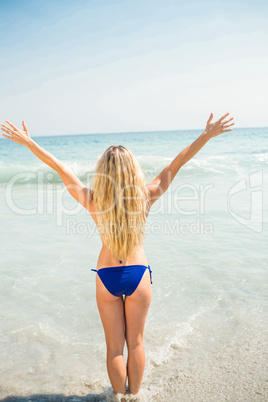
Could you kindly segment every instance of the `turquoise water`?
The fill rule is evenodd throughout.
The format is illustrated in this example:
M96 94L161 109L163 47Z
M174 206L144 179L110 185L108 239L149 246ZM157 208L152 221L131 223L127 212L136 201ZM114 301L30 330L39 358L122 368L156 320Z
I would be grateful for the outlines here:
M208 142L200 152L180 170L168 191L153 206L145 229L144 248L153 273L153 297L146 324L144 337L146 364L143 383L140 393L140 401L218 401L222 400L239 401L266 400L265 383L267 376L267 363L265 356L267 349L267 262L268 128L233 129L234 130ZM88 396L89 400L110 400L112 396L105 364L105 344L103 331L95 300L95 274L89 270L96 266L101 243L91 217L66 191L59 175L40 161L27 148L3 138L0 142L1 288L0 298L1 306L0 397L42 394ZM70 167L86 185L90 185L97 159L107 147L113 144L126 146L135 154L141 165L148 183L184 148L200 136L201 130L190 131L37 137L35 141Z

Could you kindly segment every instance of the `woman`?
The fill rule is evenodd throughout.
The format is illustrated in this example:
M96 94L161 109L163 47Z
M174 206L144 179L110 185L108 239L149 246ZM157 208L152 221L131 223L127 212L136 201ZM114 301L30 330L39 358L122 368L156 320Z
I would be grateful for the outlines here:
M2 124L1 130L5 132L3 136L25 146L30 150L42 161L59 173L70 194L89 211L99 230L102 241L102 248L97 262L96 289L97 304L104 330L107 348L107 370L114 392L125 394L127 378L130 393L137 394L141 385L145 363L145 357L143 345L143 335L146 318L151 301L152 293L151 285L152 281L151 271L142 245L143 231L148 214L152 205L166 191L181 167L188 161L212 138L228 131L234 123L228 124L232 119L225 120L229 112L212 124L213 114L211 113L203 133L190 145L180 152L172 162L166 166L156 178L149 184L145 185L145 178L137 161L130 151L122 146L110 146L99 159L93 181L93 188L89 189L60 161L50 153L39 146L30 136L24 121L22 131L6 120L7 125ZM123 350L126 341L128 353L127 366L124 361Z

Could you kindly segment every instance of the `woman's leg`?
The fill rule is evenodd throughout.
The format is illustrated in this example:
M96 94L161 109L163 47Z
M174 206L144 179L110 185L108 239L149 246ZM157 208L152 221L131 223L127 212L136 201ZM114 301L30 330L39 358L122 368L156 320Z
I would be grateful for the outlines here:
M128 386L129 390L133 395L138 393L141 385L145 364L145 356L143 344L143 337L145 322L150 304L152 295L152 293L149 270L146 270L142 279L138 287L132 295L125 298L125 312L126 334L126 339L128 350L127 370L128 380Z
M124 305L123 298L113 296L106 288L101 281L98 275L96 275L96 297L98 308L103 326L105 334L107 349L107 369L111 384L115 393L119 393L126 394L126 383L127 373L126 366L123 355L123 350L125 341L124 318Z

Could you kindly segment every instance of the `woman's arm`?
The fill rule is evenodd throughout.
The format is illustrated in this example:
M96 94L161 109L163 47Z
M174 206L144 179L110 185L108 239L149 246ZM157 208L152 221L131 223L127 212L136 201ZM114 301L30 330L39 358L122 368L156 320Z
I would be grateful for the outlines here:
M22 122L24 130L20 130L7 120L6 121L11 127L11 128L1 123L1 130L8 134L3 136L25 146L32 152L41 160L57 172L61 177L67 189L72 196L82 205L89 210L90 200L89 194L90 190L73 174L71 170L64 166L64 164L49 152L44 149L35 142L30 136L27 128L24 121Z
M171 163L164 168L160 173L151 183L147 184L147 186L150 192L151 205L159 198L163 195L170 185L176 175L182 166L188 162L193 156L197 154L200 150L211 138L232 130L233 129L226 129L234 124L225 125L234 118L230 118L229 120L225 121L224 120L228 115L230 113L227 113L214 123L212 123L213 116L212 112L207 122L205 131L190 145L180 152Z

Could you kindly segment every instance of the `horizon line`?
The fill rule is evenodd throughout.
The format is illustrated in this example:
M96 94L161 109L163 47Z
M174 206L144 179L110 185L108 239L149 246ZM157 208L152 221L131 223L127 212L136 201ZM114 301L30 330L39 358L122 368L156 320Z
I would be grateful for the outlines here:
M31 138L55 137L58 136L70 136L91 135L102 135L123 134L136 134L151 133L172 132L193 131L202 131L202 129L178 129L180 130L174 129L176 130L160 130L140 131L129 131L111 132L91 133L87 133L65 134L45 135L32 135ZM250 127L233 127L232 131L236 129L255 129L268 128L268 126L252 126ZM5 137L1 136L0 139L5 139Z

